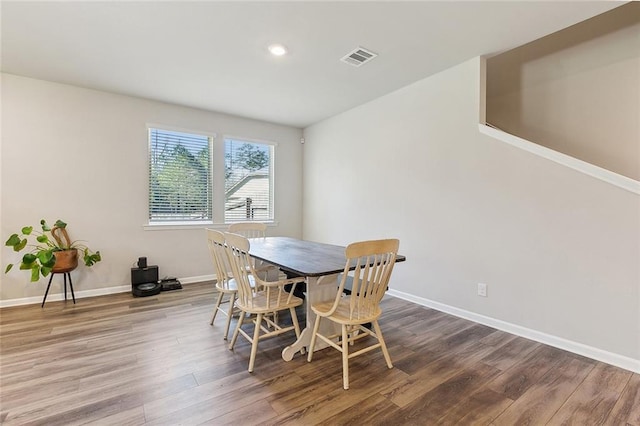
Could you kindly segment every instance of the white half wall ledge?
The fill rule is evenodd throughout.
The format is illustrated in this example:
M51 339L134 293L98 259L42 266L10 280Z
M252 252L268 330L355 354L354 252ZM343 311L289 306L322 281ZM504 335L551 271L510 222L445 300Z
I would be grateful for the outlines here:
M76 300L89 297L103 296L105 295L131 292L131 284L118 286L107 287L95 289L74 291ZM30 297L4 300L0 300L0 309L8 307L29 305L34 304L41 304L44 293L43 295ZM181 284L189 284L216 280L214 275L203 275L190 277L178 278ZM62 293L49 293L47 297L47 304L51 301L60 301L64 300L64 294ZM67 301L72 304L74 304L69 290Z
M564 350L640 374L640 360L631 358L552 335L486 316L431 300L395 290L389 289L387 294L405 300L461 318L481 324L522 337Z
M640 182L630 178L559 152L537 144L485 124L479 123L479 131L486 135L526 151L570 168L628 191L640 195Z

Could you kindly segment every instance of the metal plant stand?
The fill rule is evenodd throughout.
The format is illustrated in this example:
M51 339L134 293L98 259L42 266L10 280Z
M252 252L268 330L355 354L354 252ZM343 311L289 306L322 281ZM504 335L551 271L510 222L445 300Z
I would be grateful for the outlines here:
M64 296L65 302L67 299L67 279L68 277L70 289L74 305L76 303L75 298L72 281L71 278L70 271L65 272L58 272L63 274L64 280ZM41 306L44 307L45 302L52 282L53 278L56 273L52 272Z

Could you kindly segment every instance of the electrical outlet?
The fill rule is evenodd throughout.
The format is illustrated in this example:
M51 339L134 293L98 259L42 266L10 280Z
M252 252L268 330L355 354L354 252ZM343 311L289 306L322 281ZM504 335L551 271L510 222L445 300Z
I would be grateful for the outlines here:
M478 283L477 291L478 295L479 296L483 297L487 297L487 284L482 283Z

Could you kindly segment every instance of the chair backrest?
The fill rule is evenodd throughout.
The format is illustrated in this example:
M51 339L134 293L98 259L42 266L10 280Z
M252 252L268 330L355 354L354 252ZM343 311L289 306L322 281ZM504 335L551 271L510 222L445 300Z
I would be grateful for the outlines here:
M226 258L225 245L225 234L219 231L207 228L206 230L208 247L209 247L210 256L215 269L218 287L228 288L229 279L231 279L229 263Z
M266 236L266 232L267 226L265 223L255 222L238 222L230 225L228 229L229 232L241 235L247 238L258 238Z
M255 270L253 260L249 253L250 245L248 238L232 233L225 233L226 251L238 289L237 300L241 306L256 309L276 309L282 304L288 303L292 300L293 294L285 290L284 286L289 281L268 281L262 280ZM255 297L258 293L262 293L262 297Z
M238 290L238 301L244 306L253 306L254 290L251 285L251 278L253 267L253 263L249 253L249 242L247 238L241 235L232 233L224 233L226 253L227 258L231 266L233 276L235 278Z
M339 290L332 311L336 309L341 298L346 283L351 280L350 311L351 318L359 316L366 316L377 310L379 304L387 289L392 270L394 266L399 245L399 239L385 239L352 243L346 248L345 253L347 260L342 276Z

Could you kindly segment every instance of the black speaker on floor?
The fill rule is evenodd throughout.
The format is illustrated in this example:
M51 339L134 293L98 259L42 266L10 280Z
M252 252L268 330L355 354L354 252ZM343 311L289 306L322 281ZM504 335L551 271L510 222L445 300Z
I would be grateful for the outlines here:
M153 265L149 266L135 268L131 268L131 273L132 293L134 296L143 297L155 295L159 294L162 289L162 284L158 282L159 275L158 266Z

